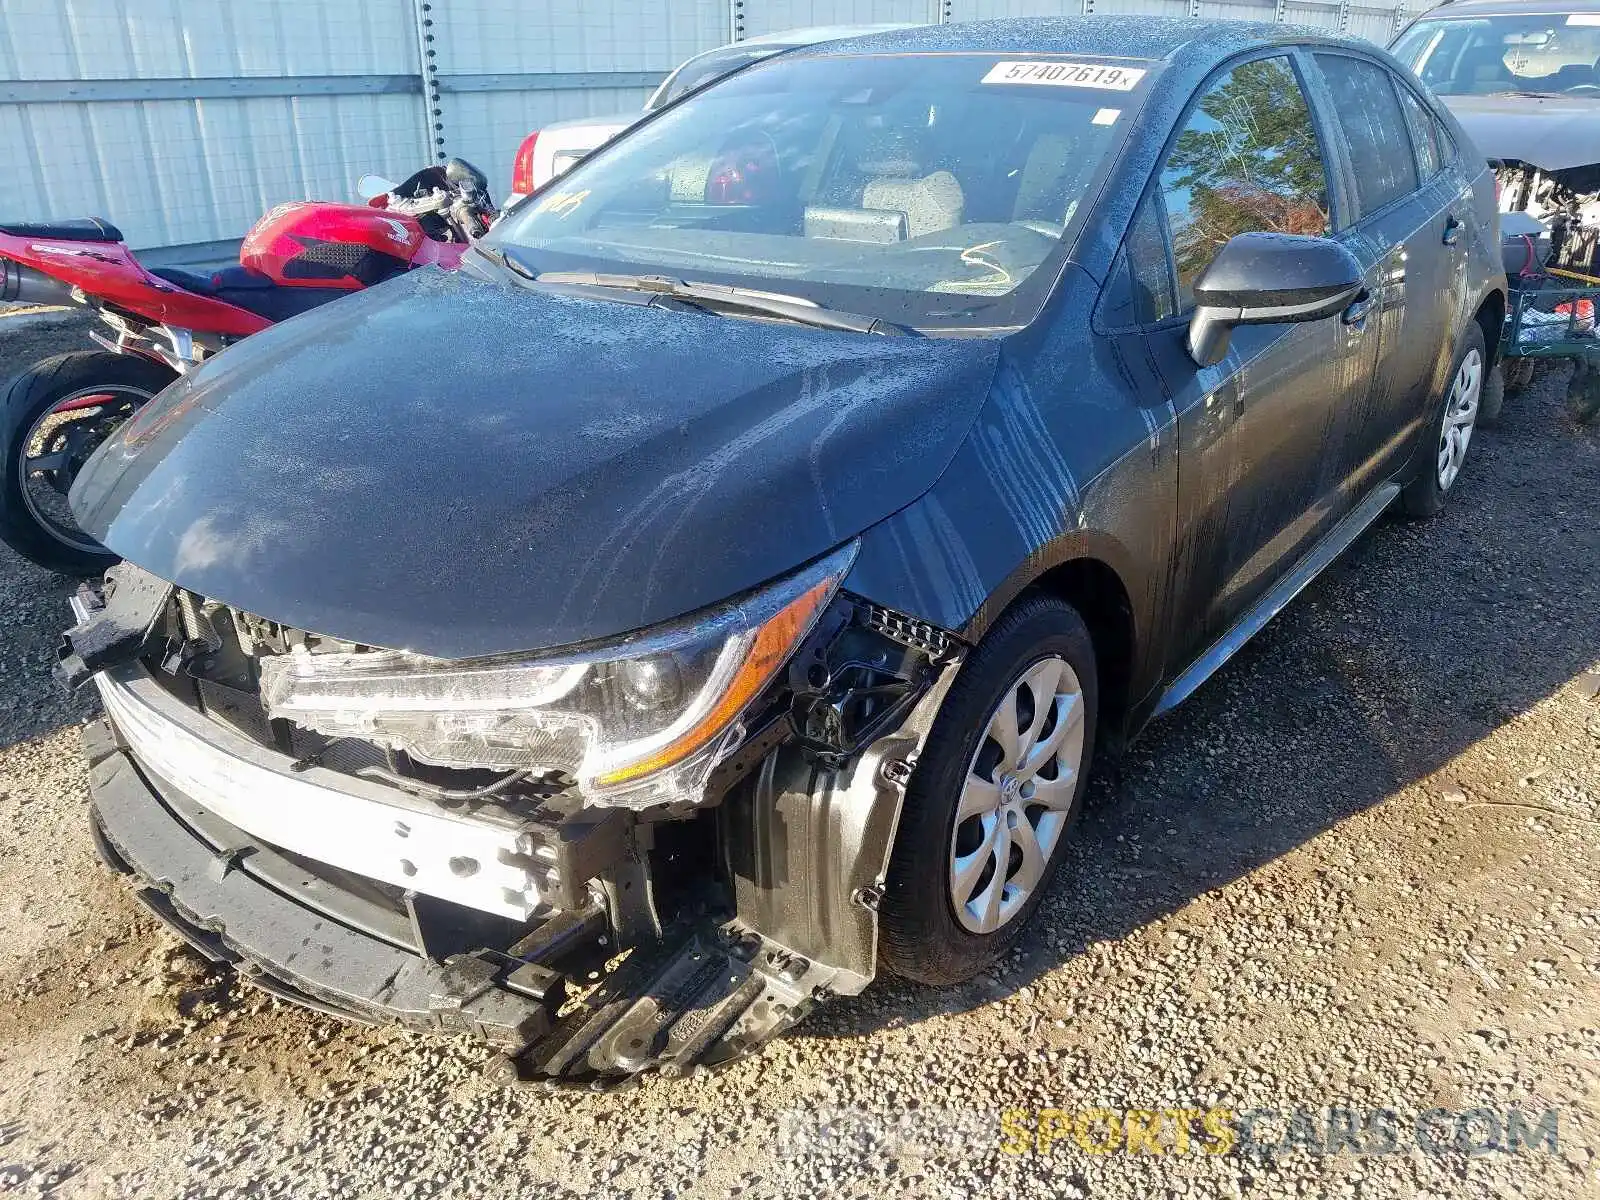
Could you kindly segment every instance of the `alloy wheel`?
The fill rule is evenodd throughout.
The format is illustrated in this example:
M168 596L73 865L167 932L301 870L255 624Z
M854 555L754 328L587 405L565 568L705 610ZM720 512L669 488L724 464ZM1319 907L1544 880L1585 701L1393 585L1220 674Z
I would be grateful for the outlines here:
M67 505L67 493L89 456L154 393L126 384L87 387L64 397L37 418L20 445L19 460L22 499L34 521L54 539L76 550L94 552L102 548L79 528Z
M1441 491L1448 491L1460 473L1476 425L1483 380L1483 357L1474 346L1463 358L1452 382L1441 427L1437 459L1437 481Z
M948 875L951 902L960 925L972 934L990 934L1015 917L1044 879L1047 865L1070 815L1083 759L1085 702L1080 682L1072 667L1058 655L1031 663L1005 690L988 723L964 780L951 838Z

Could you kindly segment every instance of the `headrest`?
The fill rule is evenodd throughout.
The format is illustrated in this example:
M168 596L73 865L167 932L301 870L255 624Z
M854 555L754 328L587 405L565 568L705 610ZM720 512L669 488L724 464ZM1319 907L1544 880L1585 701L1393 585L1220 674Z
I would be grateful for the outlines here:
M939 171L919 179L880 178L866 184L863 196L863 207L868 210L879 209L898 210L906 215L908 234L912 238L957 226L961 223L964 210L964 195L957 179L947 171Z

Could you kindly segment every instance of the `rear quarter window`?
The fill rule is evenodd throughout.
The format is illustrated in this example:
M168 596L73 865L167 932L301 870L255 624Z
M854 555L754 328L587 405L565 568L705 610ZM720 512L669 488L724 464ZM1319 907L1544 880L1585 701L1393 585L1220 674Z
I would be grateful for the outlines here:
M1439 141L1439 131L1437 121L1410 89L1400 85L1397 90L1410 123L1410 129L1419 175L1424 180L1430 179L1442 166L1444 158Z

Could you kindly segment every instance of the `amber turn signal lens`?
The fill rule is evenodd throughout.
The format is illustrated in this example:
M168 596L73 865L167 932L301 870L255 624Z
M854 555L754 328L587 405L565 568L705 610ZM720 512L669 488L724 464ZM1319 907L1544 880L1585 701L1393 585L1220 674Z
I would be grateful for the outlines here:
M798 640L806 633L837 581L826 578L807 590L773 616L757 632L749 652L720 699L700 721L648 757L596 778L597 785L609 786L633 780L673 765L707 744L730 723L769 682L787 660Z

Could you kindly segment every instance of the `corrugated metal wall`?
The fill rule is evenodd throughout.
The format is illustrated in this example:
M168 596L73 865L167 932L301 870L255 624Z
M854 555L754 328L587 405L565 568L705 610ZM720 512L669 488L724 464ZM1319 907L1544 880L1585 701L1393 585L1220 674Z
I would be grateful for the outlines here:
M348 198L354 173L392 163L395 169L426 160L412 0L357 0L334 4L280 0L0 0L0 213L12 220L98 214L114 219L136 247L166 246L236 239L268 206L307 195Z
M1403 11L1374 0L957 0L0 0L0 219L39 220L94 213L114 219L136 248L166 248L168 260L218 258L267 207L297 197L349 199L354 178L367 170L399 177L447 152L471 159L504 191L516 147L525 133L555 120L637 110L655 83L683 58L726 42L800 26L844 23L954 21L1010 16L1124 12L1290 21L1387 41L1403 21Z
M423 36L433 35L446 149L475 163L488 174L497 194L508 186L514 154L525 133L554 121L585 116L638 111L655 85L683 59L730 40L730 0L533 0L452 0L447 6L435 0L424 19L436 19Z

